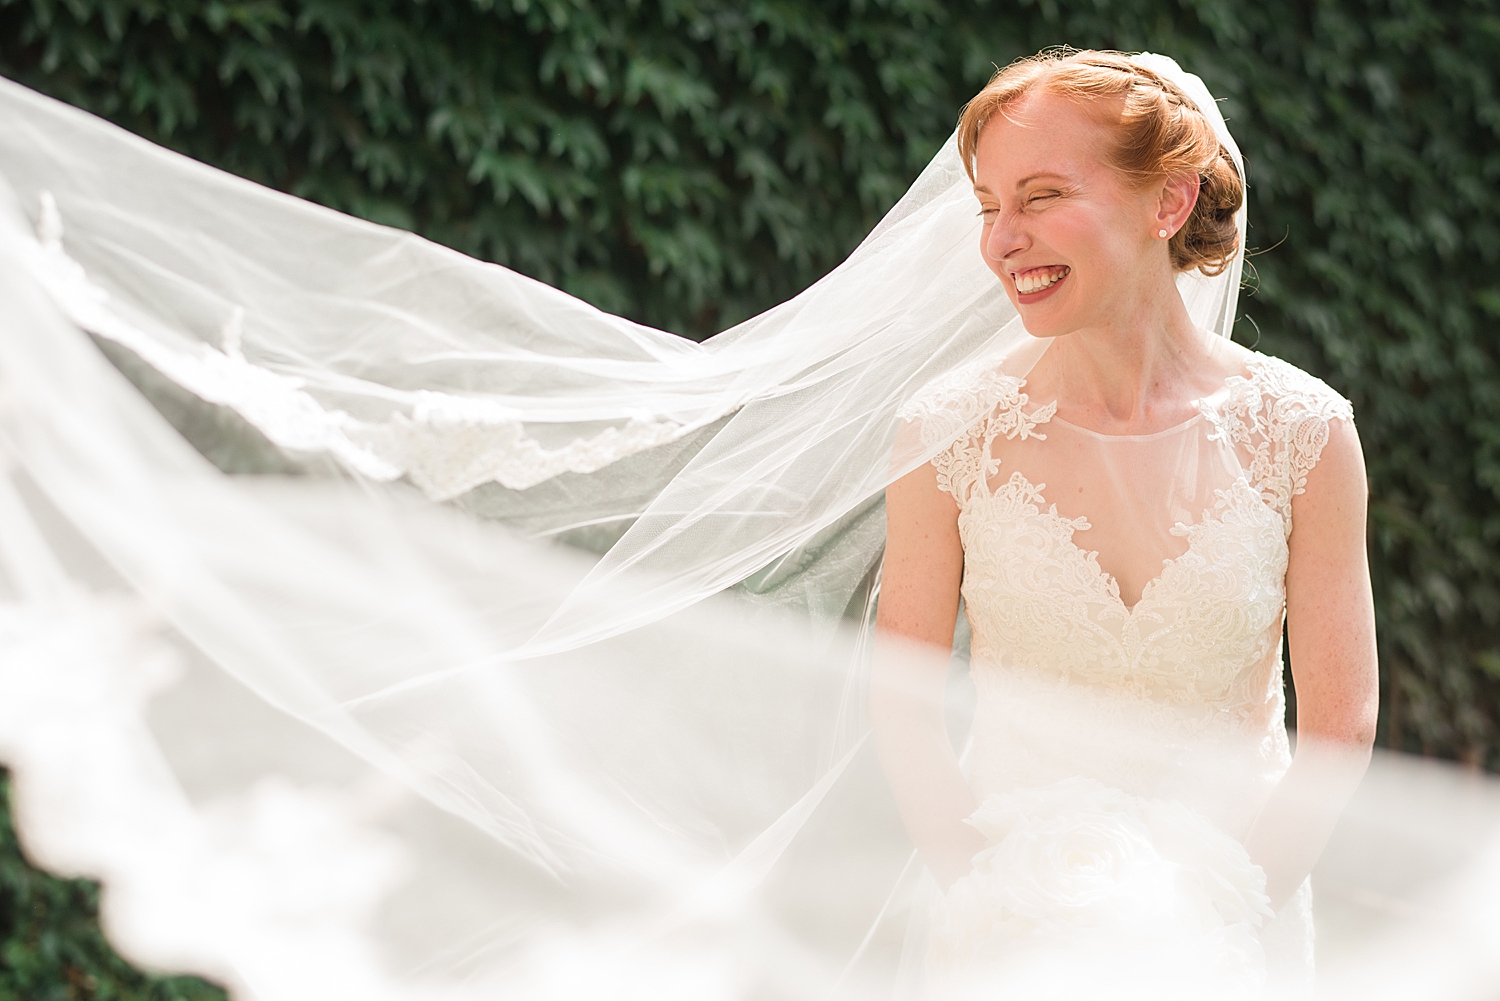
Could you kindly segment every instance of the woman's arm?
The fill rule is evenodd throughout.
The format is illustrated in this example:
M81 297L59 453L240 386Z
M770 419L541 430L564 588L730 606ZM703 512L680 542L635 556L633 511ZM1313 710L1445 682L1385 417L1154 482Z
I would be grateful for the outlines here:
M963 553L957 526L958 508L953 498L938 488L934 466L927 463L890 485L886 493L887 535L877 619L878 636L872 673L870 708L877 749L908 832L937 880L944 888L970 870L972 858L986 843L977 830L961 822L976 809L944 722L943 705L963 567Z
M1308 475L1305 492L1294 498L1286 584L1291 668L1296 697L1297 750L1292 764L1252 827L1244 845L1252 858L1266 870L1272 906L1279 909L1308 875L1327 842L1338 819L1368 765L1379 707L1374 612L1366 550L1367 479L1357 434L1351 421L1331 421L1330 435L1318 463Z

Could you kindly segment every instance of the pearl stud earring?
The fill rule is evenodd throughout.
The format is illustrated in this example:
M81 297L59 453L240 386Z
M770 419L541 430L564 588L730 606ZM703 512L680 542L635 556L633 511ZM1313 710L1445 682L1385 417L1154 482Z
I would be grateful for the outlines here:
M1157 236L1160 238L1164 239L1168 237L1168 231L1165 229L1159 229Z

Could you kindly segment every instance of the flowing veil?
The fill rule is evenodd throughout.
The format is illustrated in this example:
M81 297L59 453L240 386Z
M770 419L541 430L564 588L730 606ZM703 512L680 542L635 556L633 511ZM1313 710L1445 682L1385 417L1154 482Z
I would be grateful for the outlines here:
M1021 375L1041 350L980 258L970 184L951 140L849 259L799 296L699 345L607 314L547 286L399 232L316 207L167 152L83 113L0 80L0 756L14 767L18 824L38 861L105 879L104 920L116 944L138 962L205 972L254 997L884 997L908 972L911 902L922 879L865 737L863 695L884 536L882 490L943 446L898 435L900 408L933 379L970 364L1002 364ZM1229 336L1244 252L1223 275L1178 280L1196 323ZM1495 817L1490 791L1460 786L1440 806L1468 819L1443 831L1475 859ZM1161 56L1142 56L1200 103L1243 171L1238 151L1204 85ZM1403 797L1422 782L1393 767L1384 795Z

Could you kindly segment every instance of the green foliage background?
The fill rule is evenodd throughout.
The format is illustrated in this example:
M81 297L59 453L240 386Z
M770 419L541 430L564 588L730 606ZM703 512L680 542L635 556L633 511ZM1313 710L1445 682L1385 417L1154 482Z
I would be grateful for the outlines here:
M1103 0L1065 5L1054 0L242 0L0 0L0 73L209 163L357 215L395 225L537 277L613 311L693 337L704 337L796 293L839 261L893 202L949 133L962 102L1008 60L1054 43L1167 52L1208 82L1247 155L1255 272L1235 337L1317 373L1354 400L1371 476L1371 546L1381 643L1383 744L1500 766L1500 337L1500 141L1500 0ZM24 922L0 913L0 997L21 989L12 968ZM96 970L95 994L69 979L42 997L191 996L133 994ZM7 846L4 907L15 908L14 855Z
M58 879L28 865L18 848L10 815L9 776L0 768L0 998L4 1001L75 1001L80 998L101 1001L224 1001L224 991L197 978L149 975L133 969L113 952L98 925L99 887L91 881Z

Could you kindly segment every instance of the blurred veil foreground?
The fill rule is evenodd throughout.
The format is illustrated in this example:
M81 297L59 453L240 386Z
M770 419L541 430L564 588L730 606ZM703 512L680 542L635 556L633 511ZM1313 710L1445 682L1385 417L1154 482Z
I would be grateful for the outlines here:
M1227 971L1151 963L1201 940L1165 932L1148 952L1120 934L1146 910L1115 910L1084 963L1074 950L960 983L931 977L937 888L914 857L867 736L866 697L887 485L969 431L967 423L901 436L899 414L933 380L973 362L1023 370L1040 352L979 256L970 187L951 142L849 260L798 297L700 345L620 319L504 269L270 191L160 149L88 115L0 80L0 757L13 771L19 834L39 865L104 880L103 922L117 949L137 963L210 975L247 999L768 999L972 996L1000 987L1022 997L1202 997L1205 985L1252 984ZM1481 776L1402 758L1380 756L1313 877L1321 997L1466 999L1500 998L1500 790ZM1099 705L1013 693L1011 723L1064 747L1109 746L1109 754L1174 755ZM1114 829L1030 865L1097 896L1135 878ZM1239 267L1216 280L1184 275L1179 285L1197 323L1228 335ZM1178 804L1164 825L1181 855L1229 841L1210 821ZM950 667L951 729L961 745L974 711L962 632ZM1243 754L1190 747L1202 785L1233 789ZM1249 903L1223 954L1253 954L1259 918ZM1216 906L1237 907L1236 889L1204 877ZM889 656L919 668L932 653L891 647ZM1040 793L1013 808L1035 818L1050 809ZM1111 790L1085 790L1107 815Z

